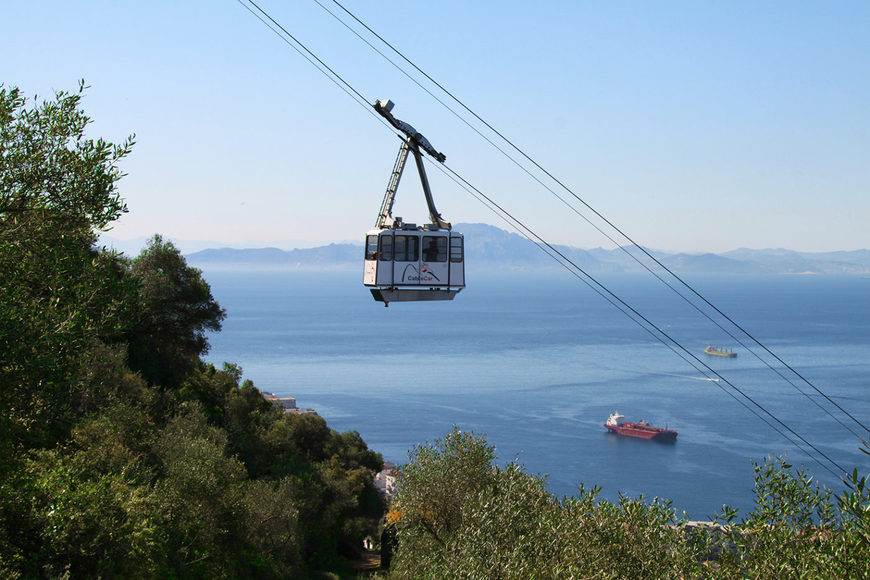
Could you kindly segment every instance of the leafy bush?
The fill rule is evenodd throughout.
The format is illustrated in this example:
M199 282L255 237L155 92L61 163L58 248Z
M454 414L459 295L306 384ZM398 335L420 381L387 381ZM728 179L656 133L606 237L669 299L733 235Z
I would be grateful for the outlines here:
M667 500L624 497L612 502L597 499L600 490L580 488L578 495L558 501L547 492L544 478L528 474L515 462L499 468L486 438L454 429L443 439L414 448L387 517L388 528L394 529L398 547L389 574L396 578L841 578L867 577L870 554L867 532L870 521L870 495L865 479L853 474L847 492L834 499L830 491L819 487L802 471L795 473L783 459L756 465L756 509L738 523L736 510L725 507L722 524L689 528Z
M783 457L755 464L755 483L756 509L737 524L728 526L726 540L732 548L722 553L719 572L722 577L831 578L865 578L870 572L870 547L866 534L870 520L870 499L866 492L866 480L853 473L849 484L852 489L835 498L830 490L820 486L803 470L794 471ZM726 509L723 520L732 525L736 519L736 511Z

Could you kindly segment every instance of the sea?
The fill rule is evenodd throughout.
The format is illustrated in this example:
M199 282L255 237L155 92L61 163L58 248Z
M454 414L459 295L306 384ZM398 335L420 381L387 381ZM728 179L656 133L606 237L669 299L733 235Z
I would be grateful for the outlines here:
M468 272L468 286L452 302L394 303L385 309L362 284L362 271L238 270L205 265L203 272L215 298L228 312L221 332L209 334L208 362L238 364L258 389L296 398L298 408L313 408L335 431L355 431L388 461L405 464L413 447L444 437L454 426L486 437L501 465L517 461L527 472L546 477L548 491L560 500L598 485L601 499L616 500L621 496L671 499L674 509L692 519L712 519L727 504L746 516L755 504L754 465L778 456L812 476L817 483L840 493L845 472L870 473L870 457L859 450L870 423L870 278L855 276L779 275L775 276L685 276L694 289L773 353L765 351L683 288L674 285L691 303L647 273L598 275L592 288L567 272ZM632 439L609 434L602 424L613 411L679 432L674 444ZM709 357L702 352L708 344L737 351L737 358ZM638 316L659 327L670 347L663 344Z

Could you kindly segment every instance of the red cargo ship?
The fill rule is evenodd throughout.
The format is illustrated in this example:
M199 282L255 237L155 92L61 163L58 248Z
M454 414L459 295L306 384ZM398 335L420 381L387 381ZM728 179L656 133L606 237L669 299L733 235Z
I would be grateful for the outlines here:
M669 429L652 426L644 421L636 422L625 421L625 417L617 412L613 412L604 425L608 430L617 434L631 437L656 440L661 441L674 441L677 436L677 432Z

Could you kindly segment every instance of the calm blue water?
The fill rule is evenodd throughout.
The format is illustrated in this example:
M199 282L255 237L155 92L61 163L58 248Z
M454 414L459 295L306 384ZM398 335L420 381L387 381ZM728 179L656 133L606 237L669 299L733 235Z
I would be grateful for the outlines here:
M259 389L295 397L299 407L313 407L338 431L355 430L386 459L403 463L411 446L446 435L453 425L485 434L503 463L517 458L531 473L548 474L549 490L558 497L575 494L579 483L602 486L603 497L614 500L620 493L668 498L696 519L708 518L725 503L745 510L753 505L752 461L784 453L830 487L841 488L837 479L725 393L726 384L705 381L700 373L569 274L518 273L471 277L470 285L453 302L392 304L388 309L373 301L358 272L204 271L215 297L229 313L222 332L211 336L210 362L237 362ZM870 279L855 277L782 276L778 277L704 277L689 280L704 295L865 425L870 424ZM637 275L602 276L605 285L844 468L870 472L870 459L858 451L858 439L701 315L652 278ZM679 431L678 442L669 445L608 435L601 425L612 410ZM702 352L707 343L737 349L738 359L707 358ZM860 434L861 430L847 418L841 419ZM814 392L811 399L831 406ZM793 379L804 391L813 392L805 384Z

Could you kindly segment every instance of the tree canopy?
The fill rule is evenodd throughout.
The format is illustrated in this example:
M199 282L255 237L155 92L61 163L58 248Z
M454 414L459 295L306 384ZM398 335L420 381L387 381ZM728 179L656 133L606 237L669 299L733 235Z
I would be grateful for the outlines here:
M131 262L130 274L137 283L137 296L132 327L127 335L131 368L139 372L153 383L165 386L178 386L180 381L196 364L200 356L208 352L207 331L219 331L226 313L214 299L209 286L202 277L200 271L187 265L177 248L159 235L155 235L140 255Z
M132 136L122 144L113 144L100 139L86 139L85 131L91 120L79 107L86 86L81 82L76 93L58 91L53 100L45 100L41 105L28 108L27 101L18 88L6 88L0 85L0 217L7 228L21 218L37 212L47 212L64 218L81 220L94 228L102 229L127 210L116 187L122 175L117 163L129 153L134 143Z
M848 490L835 498L804 472L796 471L783 459L771 459L755 465L756 509L741 518L735 509L724 506L718 522L694 527L666 501L656 498L651 501L622 495L614 502L599 498L600 489L580 487L576 495L559 500L547 493L544 477L529 474L516 462L499 467L485 437L454 428L445 438L415 446L386 519L398 548L390 567L391 577L402 578L789 578L866 578L870 559L870 493L866 478L854 473L847 482Z
M190 267L174 245L156 234L139 256L131 259L96 246L97 234L127 210L118 190L120 163L131 151L133 137L118 145L85 136L90 120L81 109L84 84L76 93L59 92L42 103L25 100L18 89L0 87L0 429L0 576L7 578L66 577L152 577L173 578L300 577L335 565L341 551L376 533L383 506L371 479L383 462L355 433L336 434L321 417L289 415L266 400L235 364L219 369L201 360L208 349L207 333L220 330L225 314L199 270Z

